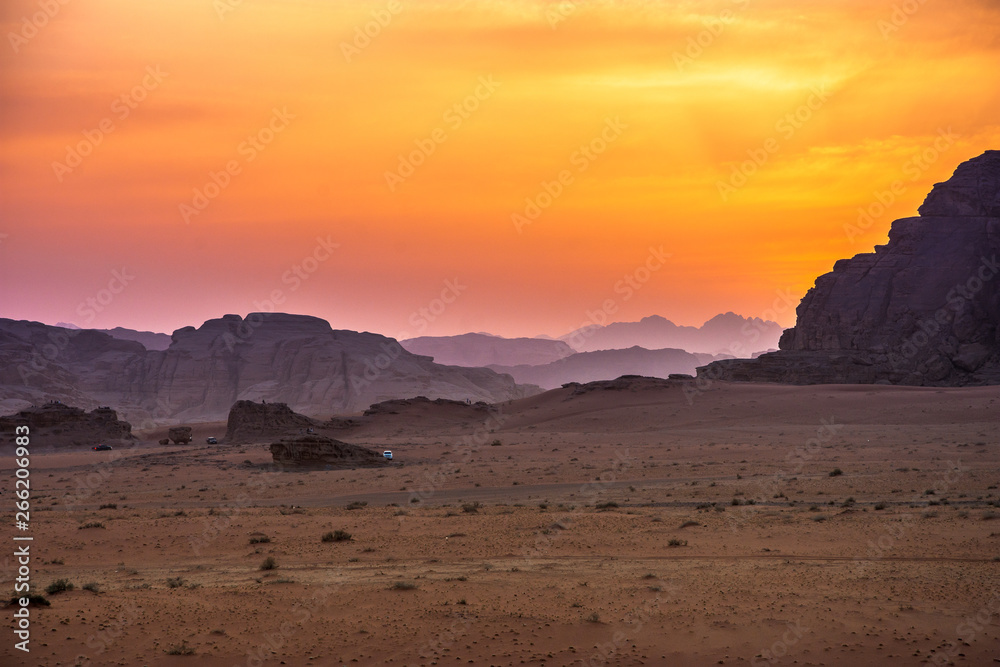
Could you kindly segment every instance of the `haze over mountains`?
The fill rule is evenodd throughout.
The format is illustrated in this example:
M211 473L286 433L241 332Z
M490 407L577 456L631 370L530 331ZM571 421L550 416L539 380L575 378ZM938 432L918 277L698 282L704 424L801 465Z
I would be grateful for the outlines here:
M147 350L138 342L121 340L101 332L53 327L38 323L0 319L0 411L6 413L54 399L87 409L106 404L118 409L130 422L150 418L157 421L208 421L225 419L233 403L240 399L278 401L309 414L352 413L386 399L419 395L460 400L499 402L536 393L538 388L517 386L512 378L487 369L440 365L403 349L395 340L375 334L335 330L323 319L299 315L252 313L246 319L233 314L175 331L167 351Z

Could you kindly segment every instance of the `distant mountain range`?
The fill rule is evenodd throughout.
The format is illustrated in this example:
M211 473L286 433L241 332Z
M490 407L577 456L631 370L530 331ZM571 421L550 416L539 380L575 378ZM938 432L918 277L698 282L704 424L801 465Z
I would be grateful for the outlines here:
M433 357L436 363L449 365L486 367L492 365L510 366L546 364L574 354L574 349L564 342L557 340L548 340L536 338L517 338L511 339L479 333L469 333L464 335L436 337L427 336L400 341L401 345L410 352Z
M687 352L676 349L649 350L637 346L627 349L577 353L550 363L541 365L489 366L492 370L511 375L516 382L537 385L545 389L554 389L570 382L588 382L614 379L624 375L639 375L666 378L671 374L696 374L696 368L729 356Z
M148 350L166 350L169 346L171 342L171 336L167 334L145 331L138 331L121 327L117 327L112 329L95 329L92 331L98 331L109 335L117 339L139 342ZM54 326L75 330L82 330L77 325L69 323L60 322Z
M680 326L658 315L646 317L638 322L618 322L602 326L596 325L579 329L559 338L578 352L615 349L625 349L637 346L651 350L670 348L680 349L694 353L725 354L737 357L749 358L755 353L777 349L783 328L775 322L754 318L746 318L731 312L715 316L700 327Z

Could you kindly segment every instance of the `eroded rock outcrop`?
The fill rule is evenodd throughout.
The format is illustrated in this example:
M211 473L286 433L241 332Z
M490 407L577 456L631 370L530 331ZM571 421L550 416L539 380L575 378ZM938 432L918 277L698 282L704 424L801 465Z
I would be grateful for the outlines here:
M39 406L32 406L15 414L0 417L0 433L4 434L4 443L14 444L15 427L28 425L30 441L33 446L42 448L81 447L89 448L99 444L132 444L137 439L132 435L130 423L119 419L116 411L108 407L100 407L88 412L82 409L57 402L52 402Z
M779 351L750 360L719 361L698 369L699 378L794 383L883 383L938 386L1000 384L1000 156L1000 151L990 151L961 165L947 182L936 184L919 209L920 216L893 221L887 245L876 246L875 251L838 261L831 272L819 277L797 308L797 325L782 334Z
M269 446L274 463L283 466L316 467L359 467L385 465L385 460L382 454L358 445L350 444L320 435L306 435L284 439Z
M282 437L297 433L304 433L318 426L320 422L295 412L285 403L271 403L242 400L236 402L232 407L229 414L225 439L227 443L236 443L259 442Z
M168 437L175 445L182 445L190 443L193 438L193 429L189 426L177 426L169 429L168 433Z
M512 378L484 368L463 368L438 365L429 358L409 353L394 340L380 335L332 329L327 321L314 317L276 313L252 313L246 319L233 314L207 321L200 328L186 327L174 332L167 350L148 350L137 342L125 341L91 330L73 330L29 322L0 319L0 409L12 411L53 399L88 407L111 403L135 423L214 421L225 419L232 404L239 400L284 402L298 412L321 415L359 412L379 401L422 394L437 398L498 402L522 397L534 390L517 386Z

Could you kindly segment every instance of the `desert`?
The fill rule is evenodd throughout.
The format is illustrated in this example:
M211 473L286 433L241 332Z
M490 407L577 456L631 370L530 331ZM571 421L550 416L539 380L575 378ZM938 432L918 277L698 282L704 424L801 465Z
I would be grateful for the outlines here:
M342 431L341 438L395 455L379 468L290 470L275 467L266 443L205 445L202 436L225 436L225 423L198 424L194 446L158 446L158 432L144 433L142 444L109 452L33 453L38 538L32 546L38 581L69 580L75 589L48 596L52 606L34 609L38 664L258 665L273 660L275 664L700 665L987 664L998 658L996 620L1000 561L1000 468L995 449L1000 389L828 386L795 387L718 382L692 399L683 382L630 377L613 383L573 386L501 405L483 420L445 413L422 423L402 407ZM323 542L327 532L350 537Z

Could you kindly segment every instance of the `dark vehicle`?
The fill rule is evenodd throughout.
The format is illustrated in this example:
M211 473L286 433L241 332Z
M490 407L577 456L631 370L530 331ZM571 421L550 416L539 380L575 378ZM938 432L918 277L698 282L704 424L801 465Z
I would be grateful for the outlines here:
M105 444L101 444L91 448L95 451L109 451L113 449L112 446Z
M218 442L217 438L213 437L208 437L206 441L208 445L209 444L218 444Z

